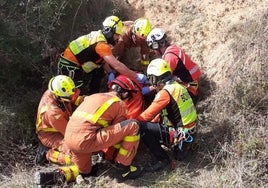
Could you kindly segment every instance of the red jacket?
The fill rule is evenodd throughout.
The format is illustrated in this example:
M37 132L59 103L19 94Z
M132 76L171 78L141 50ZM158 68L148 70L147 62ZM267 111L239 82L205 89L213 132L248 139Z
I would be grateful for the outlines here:
M177 76L182 82L187 83L195 81L197 81L200 75L201 75L201 71L198 65L193 61L190 58L182 49L175 45L170 45L165 51L162 57L162 58L168 62L170 66L172 71L173 71L173 75Z

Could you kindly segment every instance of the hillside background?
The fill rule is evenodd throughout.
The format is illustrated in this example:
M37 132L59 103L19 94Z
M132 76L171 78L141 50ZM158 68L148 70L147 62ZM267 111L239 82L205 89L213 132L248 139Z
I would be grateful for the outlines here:
M198 146L195 152L184 162L176 162L176 169L172 171L165 171L146 175L135 181L128 181L122 184L117 184L112 180L106 177L109 172L104 171L102 176L81 187L254 187L268 187L268 122L268 55L268 0L205 0L201 1L191 0L168 0L164 1L152 0L100 0L96 1L92 0L69 1L65 0L0 0L0 56L1 60L0 83L0 187L34 187L32 176L39 167L34 167L33 160L37 142L34 132L34 124L37 106L43 91L46 89L48 80L55 72L55 63L57 56L65 47L69 41L80 35L100 28L102 20L107 16L114 14L125 20L130 19L134 20L142 16L149 18L154 27L160 27L167 30L173 42L177 44L200 65L202 72L200 87L200 97L197 105L199 120ZM75 184L70 184L65 187L80 187ZM142 160L142 155L136 157Z

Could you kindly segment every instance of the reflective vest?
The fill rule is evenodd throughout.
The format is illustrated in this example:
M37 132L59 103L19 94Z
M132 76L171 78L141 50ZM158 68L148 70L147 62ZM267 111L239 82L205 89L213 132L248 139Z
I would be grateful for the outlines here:
M90 33L86 35L81 36L71 42L70 41L69 47L72 52L75 56L81 65L87 63L91 63L98 64L103 59L96 53L95 49L95 45L99 42L107 42L105 36L101 33L100 29L99 31L93 31Z
M165 85L163 89L167 90L170 95L171 99L170 102L163 111L163 118L164 124L170 126L172 125L176 127L177 126L186 126L196 121L197 117L197 113L191 97L188 92L186 88L179 84L175 81L171 82L173 83L167 84ZM173 105L175 104L171 101L175 101L177 105ZM177 112L179 112L179 115L177 115Z

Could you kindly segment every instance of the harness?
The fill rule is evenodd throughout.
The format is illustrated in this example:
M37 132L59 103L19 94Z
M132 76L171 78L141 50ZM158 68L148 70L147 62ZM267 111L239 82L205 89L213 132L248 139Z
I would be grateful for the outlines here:
M75 77L75 73L79 70L81 69L75 62L71 61L63 56L63 54L61 54L59 58L58 64L57 67L57 73L58 75L63 74L63 69L66 69L68 73L68 76L72 78L73 80ZM76 86L79 87L83 85L83 83L80 83L80 84Z

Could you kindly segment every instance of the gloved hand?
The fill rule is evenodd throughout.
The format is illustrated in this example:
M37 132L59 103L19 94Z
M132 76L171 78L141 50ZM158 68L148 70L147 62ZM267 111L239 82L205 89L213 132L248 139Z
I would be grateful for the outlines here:
M144 95L145 95L149 93L150 91L150 87L149 86L145 86L143 87L142 88L142 92L141 90L143 96Z
M149 84L149 82L146 75L145 75L141 73L137 73L136 76L137 81L141 84L145 84L143 85Z
M108 83L109 85L111 81L115 79L116 73L116 71L115 70L111 70L108 74Z

